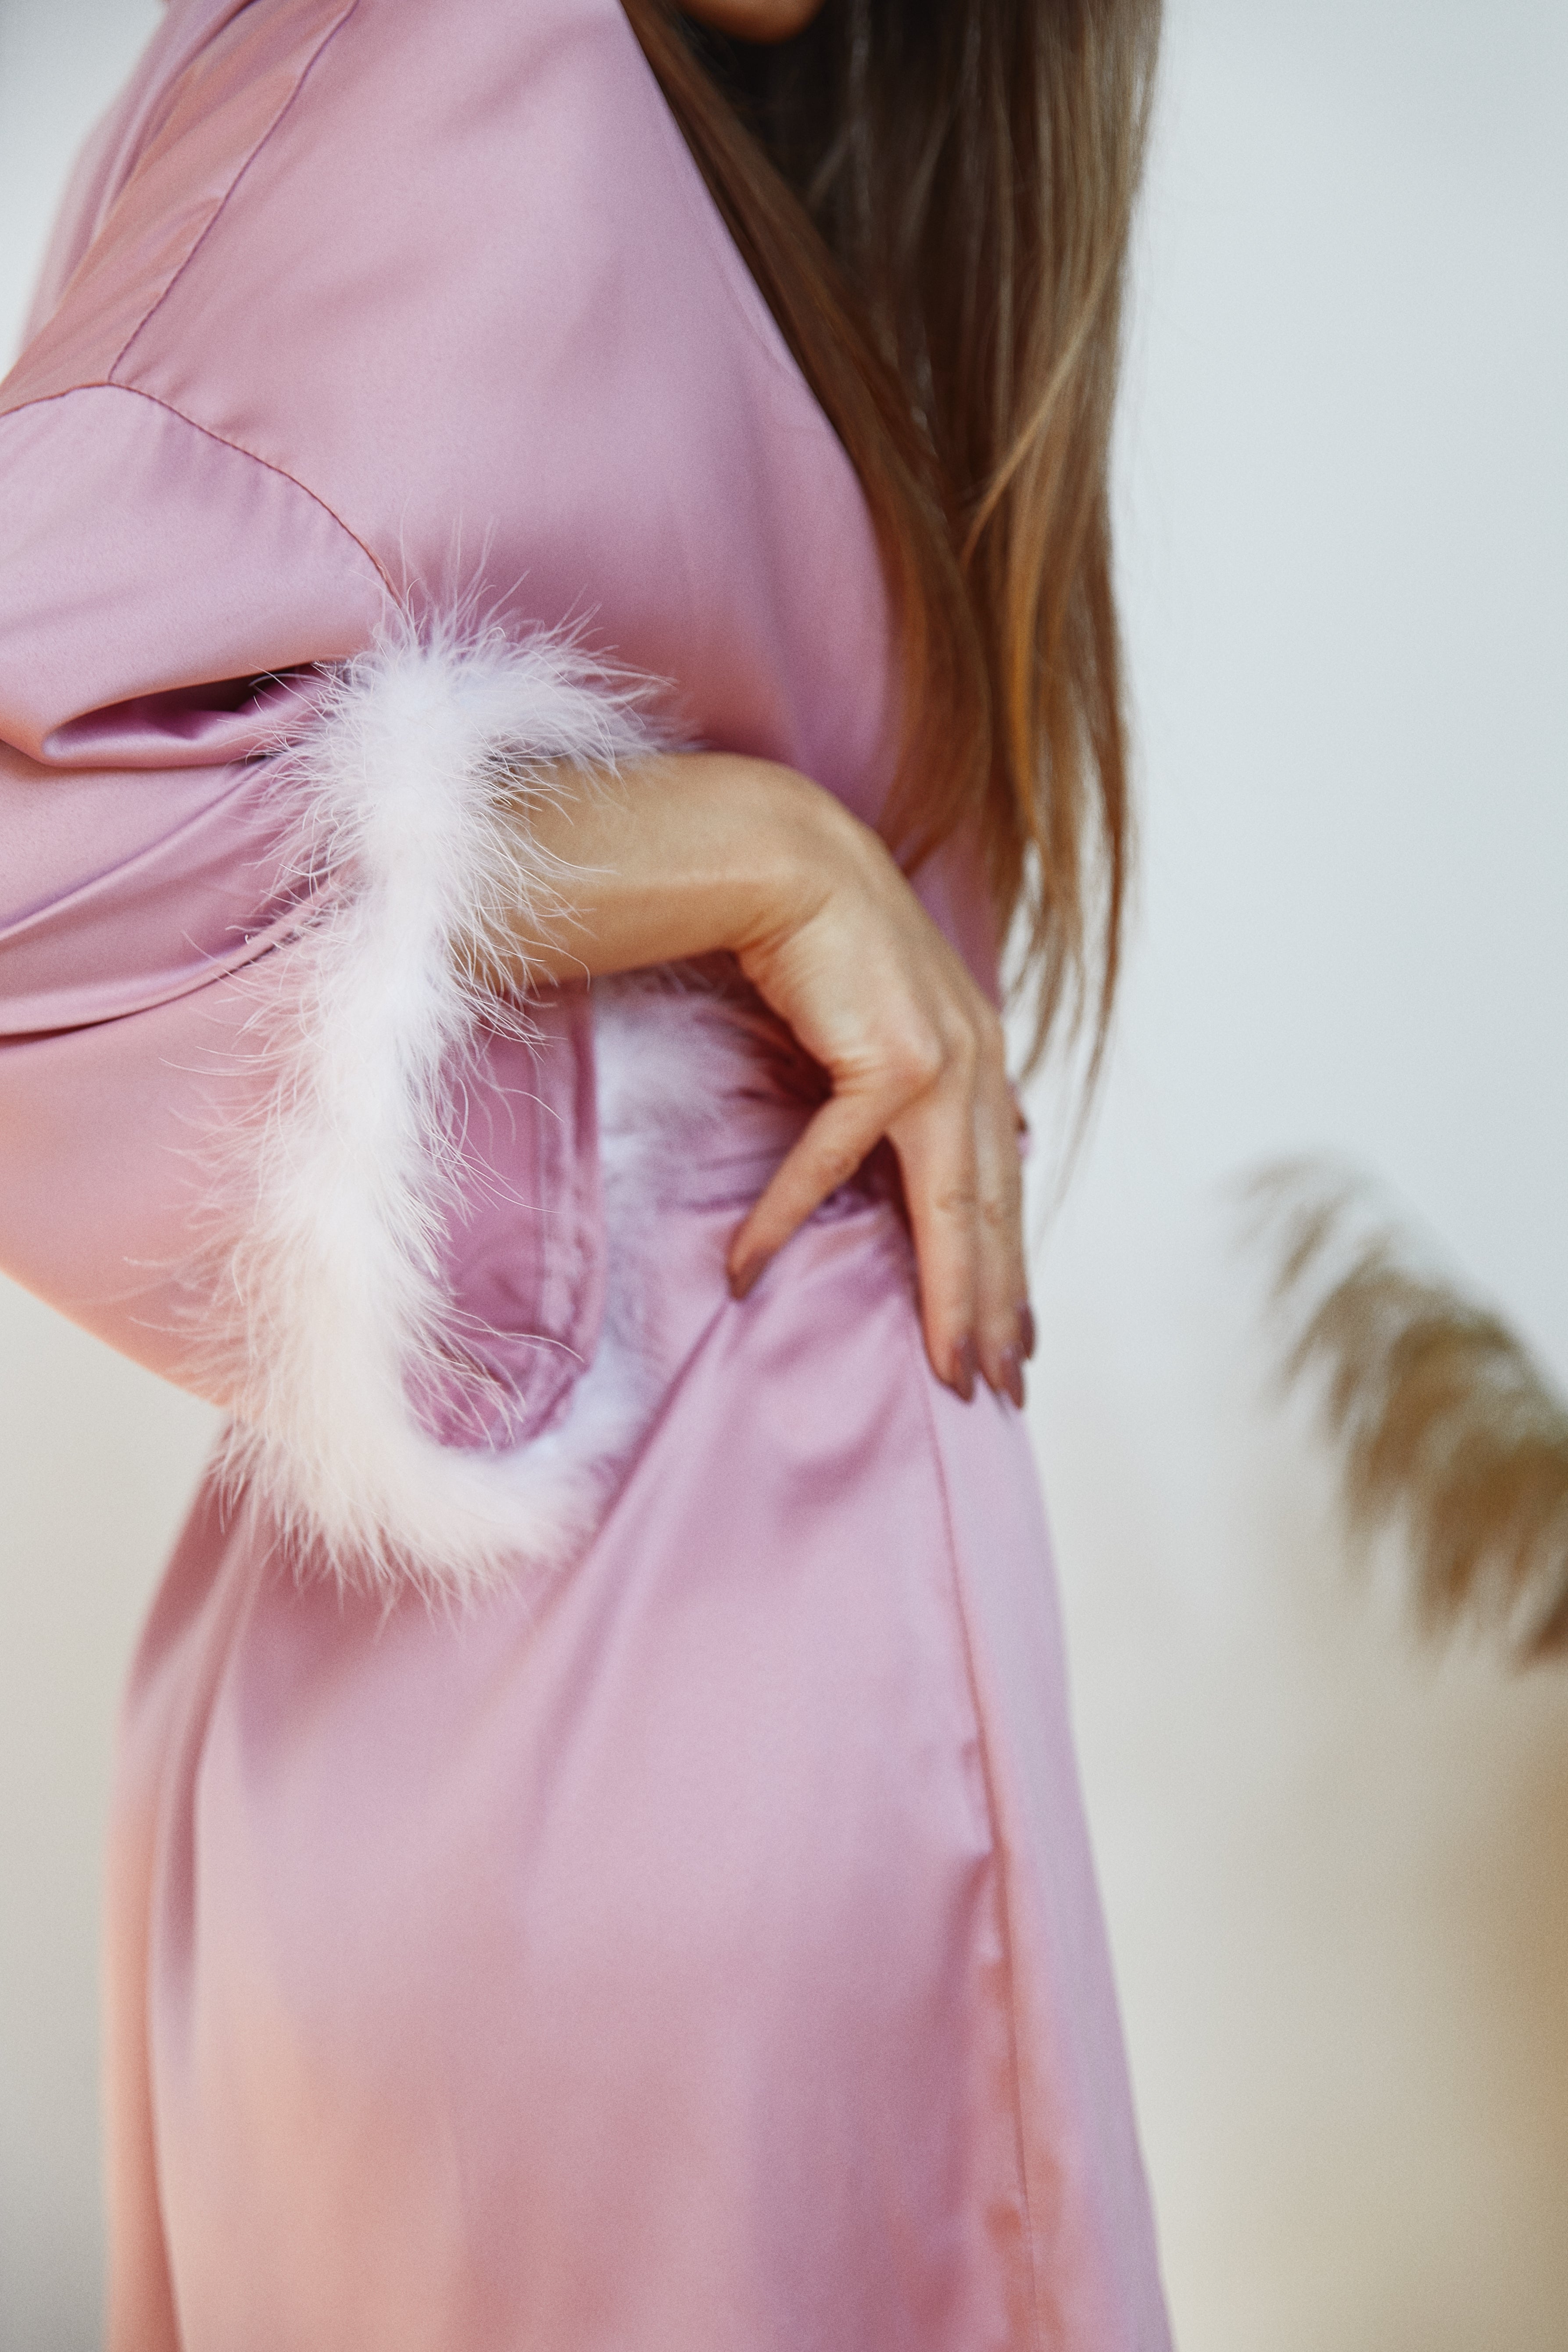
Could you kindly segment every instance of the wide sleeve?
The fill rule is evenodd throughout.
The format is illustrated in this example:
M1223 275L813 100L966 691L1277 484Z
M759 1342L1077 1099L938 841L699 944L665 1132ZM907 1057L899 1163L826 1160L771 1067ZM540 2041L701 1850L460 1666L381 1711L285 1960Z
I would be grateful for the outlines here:
M402 614L363 549L300 484L132 391L99 384L0 417L0 1265L23 1284L140 1361L216 1401L232 1415L231 1467L289 1532L339 1564L461 1583L562 1551L589 1507L594 1452L549 1445L595 1347L602 1289L588 1039L580 995L508 1004L476 992L472 948L499 908L561 885L527 842L527 797L550 761L612 762L647 741L634 706L563 643Z
M616 1364L598 1186L592 1034L583 991L498 1004L465 985L466 944L496 900L558 887L517 822L543 771L563 758L600 767L648 743L637 705L582 649L643 678L679 740L786 762L875 819L896 747L885 594L874 533L847 462L736 253L616 0L472 0L454 21L426 0L175 9L58 263L65 282L0 398L0 1265L115 1345L225 1405L236 1477L282 1525L336 1560L463 1583L572 1549L643 1410L634 1339Z

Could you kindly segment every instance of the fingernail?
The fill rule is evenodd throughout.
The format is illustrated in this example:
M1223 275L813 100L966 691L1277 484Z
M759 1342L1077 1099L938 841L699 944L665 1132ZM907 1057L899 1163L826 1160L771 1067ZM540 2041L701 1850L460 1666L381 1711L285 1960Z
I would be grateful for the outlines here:
M952 1360L952 1384L965 1404L973 1401L978 1359L973 1337L966 1337L955 1350Z
M1021 1306L1018 1314L1018 1352L1024 1361L1031 1360L1036 1351L1037 1342L1036 1323L1031 1306L1026 1300Z
M998 1384L1016 1407L1022 1411L1025 1404L1025 1392L1020 1349L1015 1345L1004 1350L1000 1359Z

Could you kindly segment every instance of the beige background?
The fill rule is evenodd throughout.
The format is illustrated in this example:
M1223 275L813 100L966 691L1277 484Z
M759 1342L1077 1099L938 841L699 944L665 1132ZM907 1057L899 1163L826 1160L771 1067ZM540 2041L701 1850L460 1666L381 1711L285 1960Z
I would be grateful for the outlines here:
M1158 151L1143 235L1120 493L1147 812L1142 909L1116 1060L1089 1152L1041 1262L1045 1346L1033 1403L1064 1562L1083 1749L1181 2342L1187 2352L1563 2352L1568 2322L1568 1675L1514 1684L1480 1658L1418 1658L1400 1630L1394 1561L1357 1578L1336 1543L1325 1478L1304 1432L1264 1395L1251 1276L1230 1251L1219 1180L1266 1152L1322 1144L1369 1164L1568 1379L1568 1099L1560 1033L1568 996L1563 659L1568 620L1563 226L1568 217L1568 18L1557 0L1173 1ZM0 2346L7 2352L82 2352L95 2339L100 2253L94 2076L95 1876L113 1695L132 1629L209 1435L209 1418L11 1292L0 1290ZM8 338L68 149L154 19L146 0L0 0L0 341Z

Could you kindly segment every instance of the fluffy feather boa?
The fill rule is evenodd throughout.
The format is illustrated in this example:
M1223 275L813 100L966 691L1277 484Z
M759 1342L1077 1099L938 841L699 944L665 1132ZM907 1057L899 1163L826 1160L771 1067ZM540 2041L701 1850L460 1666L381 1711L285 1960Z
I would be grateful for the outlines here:
M554 1426L508 1451L444 1446L425 1428L409 1401L421 1370L440 1361L453 1311L438 1270L438 1239L454 1197L453 1083L497 1001L475 978L503 908L538 918L560 903L567 875L531 842L526 819L561 761L610 770L657 744L641 697L556 636L524 641L401 628L327 677L310 720L275 763L302 917L257 1023L267 1076L263 1107L226 1148L225 1199L247 1196L241 1239L227 1238L213 1379L233 1406L226 1469L257 1496L289 1538L346 1573L463 1595L520 1570L557 1565L584 1540L648 1404L624 1244L644 1152L660 1148L644 1070L636 1128L616 1125L616 1050L625 1024L597 1022L608 1101L603 1143L611 1295L598 1347ZM669 1106L690 1098L694 1074L673 1066L658 1091Z

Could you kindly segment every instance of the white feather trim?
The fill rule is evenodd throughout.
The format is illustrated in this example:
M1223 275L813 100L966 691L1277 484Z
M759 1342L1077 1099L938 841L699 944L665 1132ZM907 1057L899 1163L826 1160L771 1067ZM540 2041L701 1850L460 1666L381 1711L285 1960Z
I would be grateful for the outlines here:
M340 1573L414 1579L431 1590L468 1592L521 1567L555 1566L584 1540L603 1506L606 1480L645 1416L647 1386L623 1274L596 1353L555 1427L506 1452L442 1446L410 1406L410 1371L438 1360L453 1315L438 1271L438 1244L454 1182L453 1084L481 1016L494 1020L496 1003L473 979L503 908L537 916L560 903L568 874L529 843L525 820L556 761L607 770L656 746L637 696L556 636L524 643L403 627L330 676L309 729L282 756L278 772L307 910L294 941L272 963L277 986L263 1024L270 1082L262 1118L229 1147L229 1173L250 1195L243 1238L226 1254L233 1319L221 1378L235 1414L226 1458L289 1534L322 1550Z

